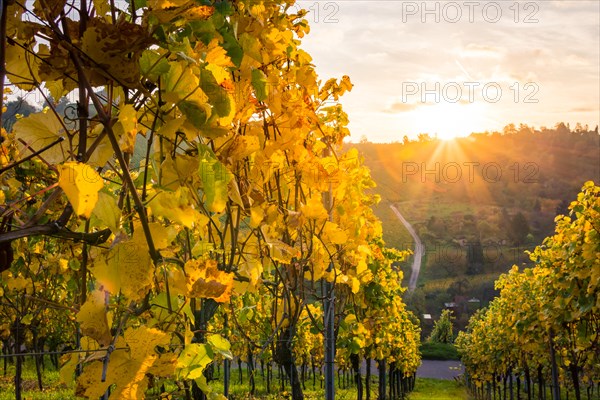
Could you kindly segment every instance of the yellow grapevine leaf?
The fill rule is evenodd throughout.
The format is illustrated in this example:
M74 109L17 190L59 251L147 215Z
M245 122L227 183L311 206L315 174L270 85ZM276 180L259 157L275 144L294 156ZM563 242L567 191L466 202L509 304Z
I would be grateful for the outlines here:
M208 97L201 88L200 78L194 72L184 61L178 62L171 62L169 70L164 76L165 84L164 91L165 89L164 100L173 103L186 102L189 107L193 106L204 109L208 114L210 111L210 106L206 104Z
M249 224L251 228L256 228L260 226L260 224L264 218L264 211L262 207L260 206L255 206L250 209L251 214L250 217L250 224Z
M9 291L13 291L14 290L18 291L23 290L27 291L27 289L31 289L32 285L31 281L19 275L19 276L13 278L8 280L7 283L7 287Z
M167 120L163 126L159 129L157 133L159 136L163 136L169 139L175 138L176 133L183 124L185 122L185 118L177 118L175 119Z
M349 76L345 75L344 75L340 83L340 87L344 89L346 91L351 91L353 86L353 85L350 80Z
M63 126L55 115L51 111L36 113L20 119L15 124L13 128L16 137L20 138L30 146L34 152L54 142L61 136L66 136ZM69 158L68 147L64 141L57 144L44 152L41 156L51 164L63 162ZM32 150L22 150L22 154L30 154Z
M185 15L186 19L190 20L203 20L209 18L214 12L214 8L209 6L195 6L187 9Z
M132 300L141 300L152 287L154 271L146 243L139 240L127 240L121 241L115 240L109 251L99 254L95 259L92 271L99 285L105 290L113 294L121 293L128 298Z
M89 218L96 205L98 198L98 193L103 186L103 181L99 174L90 166L86 164L75 162L68 162L58 166L59 174L59 185L64 191L76 214L84 217Z
M58 17L65 6L66 2L65 0L61 0L45 1L36 0L33 5L34 7L34 12L38 15L43 15L50 20L54 20Z
M166 218L185 226L186 227L191 228L194 222L199 219L198 214L199 214L191 205L191 195L188 188L180 187L174 192L162 192L156 195L149 204L149 207L154 215Z
M207 53L205 58L205 62L216 65L222 67L233 67L234 65L231 60L224 48L220 46L217 39L213 39L209 44Z
M76 353L72 353L67 355L67 359L62 365L60 369L59 376L60 382L61 382L67 385L72 385L73 381L73 376L75 372L76 367L78 363L79 355Z
M158 223L149 223L148 226L156 249L162 249L167 248L174 239L177 233L177 232L174 226L170 226L166 227ZM144 232L141 223L137 222L134 225L134 232L132 240L140 249L147 249L147 240Z
M240 275L248 278L250 282L243 282L246 290L240 291L237 285L235 289L237 293L242 293L247 290L251 290L259 283L263 270L263 266L260 260L252 258L243 262L241 262L238 268L238 272ZM235 281L234 284L238 284L238 281Z
M39 82L38 70L40 62L37 57L28 51L32 51L32 45L28 45L24 43L18 43L11 41L6 45L6 74L13 84L22 89L28 91L35 88L34 82Z
M59 99L63 97L66 93L62 80L58 80L54 81L47 81L45 82L45 86L49 91L53 99Z
M327 219L328 215L327 211L324 207L321 199L315 196L308 199L306 204L301 209L302 214L307 218L312 219Z
M90 19L86 30L81 38L81 50L88 57L84 60L90 64L90 82L95 85L102 84L108 80L116 81L126 86L134 86L140 79L139 60L142 51L148 46L150 38L147 31L139 25L120 19L114 24L99 18Z
M96 13L98 16L103 17L109 13L110 11L110 2L108 2L101 0L93 0L94 8L95 6Z
M77 320L80 324L82 333L94 339L102 346L108 346L112 339L108 322L104 301L105 293L102 291L94 291L88 295L87 299L77 314Z
M202 375L202 373L206 367L212 360L211 356L209 355L210 348L208 344L201 344L193 343L187 345L178 357L177 364L178 375L185 379L194 379Z
M323 233L325 241L334 244L344 244L347 240L347 234L342 230L341 230L337 224L327 221L323 229Z
M290 246L279 240L271 240L267 243L270 251L269 253L271 258L275 261L282 263L287 264L291 263L294 257L298 257L300 254L298 250Z
M233 359L233 355L230 350L231 344L229 341L218 334L212 334L207 337L207 341L212 347L214 351L220 354L224 357L231 360Z
M111 398L129 400L142 399L148 386L148 379L147 374L151 372L157 375L165 377L170 375L174 371L175 359L169 354L159 356L155 350L156 346L166 346L171 339L167 333L154 328L149 328L143 325L136 328L132 327L127 329L124 334L124 338L117 341L116 348L128 347L130 351L122 350L116 350L111 354L109 367L105 382L101 382L102 370L102 361L93 362L86 366L83 373L77 380L78 386L77 394L92 398L97 398L101 396L109 385L116 384L115 390L111 393ZM170 364L171 368L166 367Z
M122 151L126 153L133 154L136 137L138 129L137 125L137 113L133 105L128 104L123 106L120 110L117 123L114 128L116 133L120 134L119 145Z
M103 168L109 159L113 158L114 150L107 135L100 140L100 141L95 150L91 155L87 162L87 163L95 168ZM102 124L98 124L93 128L90 136L96 136L101 134L104 128Z
M198 298L212 298L219 302L228 302L230 298L233 285L233 274L218 270L216 261L212 260L190 260L185 265L185 269L188 279L187 283L189 292L189 297Z
M119 231L120 227L121 210L119 209L115 198L108 194L103 192L98 192L98 200L92 212L95 216L105 224L113 233L117 233Z
M214 12L214 8L209 6L196 6L194 1L186 0L149 0L147 4L153 15L162 23L168 22L184 15L187 20L201 20L209 18Z
M221 85L224 81L231 80L231 73L230 73L223 67L213 64L208 64L205 68L210 71L213 75L217 83L217 84Z

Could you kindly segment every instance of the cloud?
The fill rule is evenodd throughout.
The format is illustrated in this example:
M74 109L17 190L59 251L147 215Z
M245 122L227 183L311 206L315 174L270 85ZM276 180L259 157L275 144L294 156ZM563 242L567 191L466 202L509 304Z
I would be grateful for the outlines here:
M586 66L590 65L589 60L585 58L575 54L569 54L563 62L568 66Z
M395 102L386 109L385 108L384 112L393 114L396 113L400 113L409 112L414 110L422 104L408 103L399 102Z
M357 141L363 133L373 140L375 135L390 136L401 130L409 133L422 131L422 125L428 122L418 115L430 105L421 103L421 92L401 101L404 82L426 83L426 90L433 90L435 83L457 82L463 88L463 95L457 104L468 105L466 82L480 82L480 87L476 88L475 103L481 100L480 88L488 82L500 83L503 91L502 101L497 104L486 103L481 113L483 122L475 129L480 131L500 129L510 121L549 126L555 121L557 112L565 120L579 120L592 126L598 124L597 104L600 100L600 68L599 64L600 2L596 0L558 1L537 1L535 7L519 1L518 23L515 23L515 2L495 2L502 5L502 19L497 23L490 23L482 17L482 3L476 7L473 24L468 19L468 10L463 7L463 19L457 23L449 23L443 19L436 24L430 14L426 23L422 23L421 15L412 16L406 23L402 23L402 8L392 1L338 1L335 17L338 23L326 23L325 19L334 8L325 8L326 2L302 0L299 5L312 11L307 18L311 24L311 33L303 41L303 47L313 56L317 71L322 79L349 74L356 88L341 100L350 119L350 128ZM523 102L534 93L532 86L525 88L527 82L535 82L540 89L533 96L539 103ZM537 23L524 23L526 17L538 19ZM432 102L432 94L425 99ZM513 101L516 94L519 102Z
M598 108L588 107L577 107L569 110L569 112L597 112L598 110Z
M460 56L464 58L490 58L499 59L504 55L505 51L504 49L499 47L488 45L484 45L473 43L469 43L465 48L460 51Z

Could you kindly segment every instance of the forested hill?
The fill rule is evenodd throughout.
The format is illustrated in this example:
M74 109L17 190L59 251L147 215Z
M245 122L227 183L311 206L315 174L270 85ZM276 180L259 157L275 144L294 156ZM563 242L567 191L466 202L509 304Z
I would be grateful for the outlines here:
M561 123L553 129L534 129L524 125L517 128L513 125L507 126L503 132L475 133L468 137L447 141L433 139L426 135L421 135L418 141L405 141L401 143L380 144L364 142L355 145L363 155L377 185L376 191L386 200L393 202L409 201L439 195L447 200L452 200L528 210L556 208L562 200L573 199L586 180L598 181L600 177L600 136L597 128L592 131L579 128L573 130Z
M385 144L364 142L350 145L357 147L378 186L373 190L383 198L375 210L383 222L384 239L387 245L398 249L414 248L413 240L388 206L393 203L412 225L426 249L417 288L408 304L417 314L430 313L437 315L445 303L474 297L481 300L482 307L495 296L494 281L500 274L508 271L513 266L531 262L524 250L531 250L553 232L555 215L566 214L569 203L575 199L583 184L589 180L600 182L600 137L597 130L583 129L579 126L573 130L562 123L553 128L536 130L523 125L517 128L510 124L501 132L477 133L465 138L443 141L420 135L419 140ZM464 312L456 319L457 326L464 327L471 313ZM410 272L410 261L402 265L407 285Z

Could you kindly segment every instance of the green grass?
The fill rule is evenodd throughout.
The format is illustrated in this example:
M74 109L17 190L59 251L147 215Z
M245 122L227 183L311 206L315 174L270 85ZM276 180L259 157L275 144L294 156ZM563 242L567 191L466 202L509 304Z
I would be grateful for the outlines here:
M457 350L455 346L451 344L428 342L423 342L420 347L421 354L423 359L430 360L460 360Z
M73 388L68 388L59 382L59 373L47 361L45 370L43 373L43 383L44 391L39 391L37 384L37 378L34 361L30 357L25 363L22 374L23 384L22 383L23 390L22 394L24 399L33 400L54 400L75 399ZM5 375L2 373L5 371L1 368L0 383L0 400L13 400L15 397L15 391L14 380L15 368L14 364L9 364Z
M43 379L45 391L38 391L34 363L29 359L25 364L23 372L24 399L41 400L52 400L75 399L73 388L68 388L59 383L58 372L47 364ZM260 376L256 376L256 397L249 397L248 392L248 378L245 370L243 384L238 384L238 376L236 368L232 368L231 384L230 391L232 399L241 400L257 399L266 400L277 400L291 398L290 388L286 385L285 390L281 391L278 380L274 378L271 389L271 394L267 394L265 384ZM431 379L425 379L417 378L415 393L410 395L410 400L429 399L466 399L463 388L459 387L456 382ZM9 364L6 376L0 376L0 400L14 400L14 387L13 383L14 365ZM321 377L317 376L315 388L313 388L312 379L306 381L305 400L317 400L325 398L321 386ZM341 388L336 375L336 400L354 400L357 396L356 388L352 384L346 388ZM377 376L371 376L371 398L377 398ZM222 392L222 383L217 381L211 383L217 393ZM150 392L147 397L157 399L157 394Z
M467 394L465 387L456 381L425 378L417 378L414 391L408 396L409 400L458 400L467 399L471 398Z
M399 250L413 249L414 247L413 238L390 208L390 203L386 201L384 201L373 207L374 213L381 219L383 227L383 236L386 246L395 248Z
M25 364L23 372L23 398L29 400L56 400L75 399L73 388L68 388L64 385L59 383L58 372L48 364L43 375L44 391L38 391L34 363L29 359ZM409 400L453 400L468 399L465 388L455 381L417 378L415 391L409 395ZM286 385L285 390L281 391L278 380L274 379L271 390L271 394L267 394L265 386L261 377L257 375L256 384L256 397L249 397L248 392L248 378L244 370L244 381L242 385L238 384L237 369L232 369L230 399L243 400L257 399L264 400L278 400L291 398L290 388ZM9 364L6 376L0 375L0 400L13 400L15 395L13 382L14 366ZM305 400L317 400L325 398L320 382L321 378L317 376L315 389L313 388L312 379L306 381ZM357 392L353 384L346 388L341 388L336 375L336 400L353 400L357 398ZM371 376L371 398L377 398L377 376ZM222 382L212 382L211 384L217 393L222 392ZM148 393L147 399L157 399L158 395L152 391ZM180 398L177 394L174 398Z

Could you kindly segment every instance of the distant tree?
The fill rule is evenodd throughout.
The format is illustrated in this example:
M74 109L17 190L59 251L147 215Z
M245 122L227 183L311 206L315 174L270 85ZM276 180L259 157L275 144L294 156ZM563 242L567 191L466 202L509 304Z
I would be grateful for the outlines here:
M437 218L435 216L431 216L428 222L427 226L428 230L433 231L436 224Z
M35 107L30 104L23 98L20 97L16 100L6 103L6 111L2 115L2 127L8 132L12 131L12 127L17 120L18 115L25 117L34 112L37 111Z
M517 131L517 130L514 124L512 123L507 125L503 128L503 134L506 135L511 135L516 133Z
M566 126L563 122L561 122L556 125L555 129L557 133L557 134L562 135L571 133L570 126L567 122Z
M470 275L481 273L484 263L484 259L483 248L480 241L479 240L467 244L467 269L466 273Z
M533 206L532 210L536 212L541 212L541 203L539 198L536 198L536 200Z
M484 240L488 239L494 234L494 230L491 224L487 221L486 220L482 220L477 224L477 228L479 235L480 239L484 239Z
M50 97L49 99L53 106L56 113L62 117L67 116L68 118L67 112L67 108L71 107L72 109L73 107L73 112L76 113L76 103L69 102L69 98L65 97L60 98L58 102L56 102ZM45 107L49 106L48 102L44 102L44 107Z
M420 318L422 318L423 314L427 312L426 302L426 298L425 293L422 287L417 287L412 293L404 292L406 293L405 297L405 301L407 306L407 309L411 311Z
M369 143L369 141L366 135L362 135L360 139L360 143L363 144Z
M427 228L430 232L440 235L438 234L442 234L447 231L446 230L446 225L444 221L434 216L431 216L427 224Z
M403 138L403 144L405 145L409 143L410 141L407 135L404 135Z
M464 214L463 218L465 222L474 223L476 221L476 217L472 214Z
M460 295L465 295L469 289L470 285L469 281L465 278L461 279L459 279L453 282L450 286L448 290L451 294L455 296Z
M530 232L530 228L526 218L520 211L511 219L510 226L510 237L514 244L519 244L524 243L527 236Z
M577 122L574 131L575 133L579 133L579 134L583 133L588 132L589 128L589 127L587 124L583 125L581 123Z
M555 210L556 211L556 215L565 215L565 216L569 214L569 210L568 209L569 203L567 200L563 199L557 206Z
M433 139L430 135L429 133L419 133L417 137L419 143L425 143L433 141Z
M530 127L526 124L520 123L519 126L518 133L521 134L530 134L534 132L534 129Z
M451 310L446 309L442 311L439 319L434 323L434 327L431 334L428 339L429 342L451 344L454 340L453 329L453 325L452 321L454 318L451 314Z
M499 222L500 228L503 229L507 230L509 229L509 225L510 217L506 208L502 208L501 213L501 218Z

